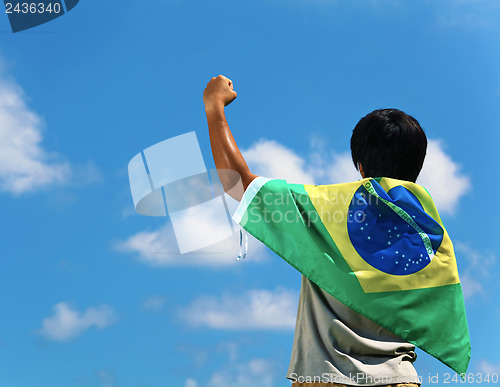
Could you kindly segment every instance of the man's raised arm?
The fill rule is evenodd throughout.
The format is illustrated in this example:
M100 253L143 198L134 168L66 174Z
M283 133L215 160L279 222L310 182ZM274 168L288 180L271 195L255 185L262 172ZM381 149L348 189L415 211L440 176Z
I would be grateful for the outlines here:
M224 107L228 105L236 98L237 94L233 89L233 84L231 80L221 75L212 79L205 88L203 97L209 130L212 152L216 167L219 171L223 169L236 171L241 177L244 190L258 176L251 173L234 139L226 120L224 112ZM230 188L221 176L221 181L226 191ZM234 198L238 200L241 198Z

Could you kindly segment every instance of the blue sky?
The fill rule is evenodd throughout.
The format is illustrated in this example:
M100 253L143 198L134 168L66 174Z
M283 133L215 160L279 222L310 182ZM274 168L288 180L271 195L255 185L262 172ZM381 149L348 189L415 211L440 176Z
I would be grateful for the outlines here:
M12 35L6 15L0 18L0 197L2 203L0 279L0 386L171 386L285 386L301 277L280 259L252 242L247 261L237 262L230 255L223 264L191 257L152 257L147 254L150 241L165 243L166 220L135 215L127 175L127 162L141 150L164 139L195 130L207 165L213 168L202 100L203 89L212 76L224 74L232 79L239 96L226 113L236 139L256 173L326 183L353 177L347 155L351 129L364 114L379 107L397 107L417 117L430 139L429 158L421 179L435 198L455 247L463 284L473 349L469 371L475 373L500 372L500 356L493 346L499 342L498 229L499 213L494 196L500 187L495 175L499 128L500 76L499 24L500 6L494 0L426 1L344 1L316 0L229 2L151 0L147 2L82 0L73 11L47 24ZM437 374L441 386L450 370L420 351L415 366L424 379Z

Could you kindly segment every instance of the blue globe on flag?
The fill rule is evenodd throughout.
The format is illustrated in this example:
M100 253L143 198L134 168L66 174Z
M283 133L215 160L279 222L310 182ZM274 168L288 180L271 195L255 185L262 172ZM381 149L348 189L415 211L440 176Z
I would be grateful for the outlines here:
M380 197L370 194L364 186L360 186L354 195L349 207L347 224L349 237L353 246L357 252L368 264L385 273L396 275L408 275L418 272L428 265L441 244L444 232L441 226L426 212L414 194L402 186L394 187L386 193L375 181L373 185ZM380 198L391 203L403 210L407 214L411 216L413 222L406 220ZM429 238L432 249L426 248L424 241L425 235ZM417 228L410 225L414 222Z

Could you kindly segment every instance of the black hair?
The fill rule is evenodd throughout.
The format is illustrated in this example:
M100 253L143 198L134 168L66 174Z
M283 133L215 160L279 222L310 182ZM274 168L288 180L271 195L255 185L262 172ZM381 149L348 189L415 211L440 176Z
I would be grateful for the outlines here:
M416 119L397 109L380 109L372 112L361 119L353 130L351 141L351 149L352 159L356 168L361 164L366 177L386 177L415 182L421 170L426 153L427 141L425 133Z

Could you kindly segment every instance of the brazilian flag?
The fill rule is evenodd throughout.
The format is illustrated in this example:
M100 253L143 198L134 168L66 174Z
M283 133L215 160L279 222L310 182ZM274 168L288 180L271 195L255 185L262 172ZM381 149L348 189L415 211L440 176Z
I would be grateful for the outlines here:
M310 185L290 184L283 180L258 177L249 185L233 218L238 224L313 282L344 304L405 340L417 346L459 373L465 373L470 359L470 342L462 292L452 243L430 195L425 188L414 183L388 178L368 178L351 183L328 185Z

